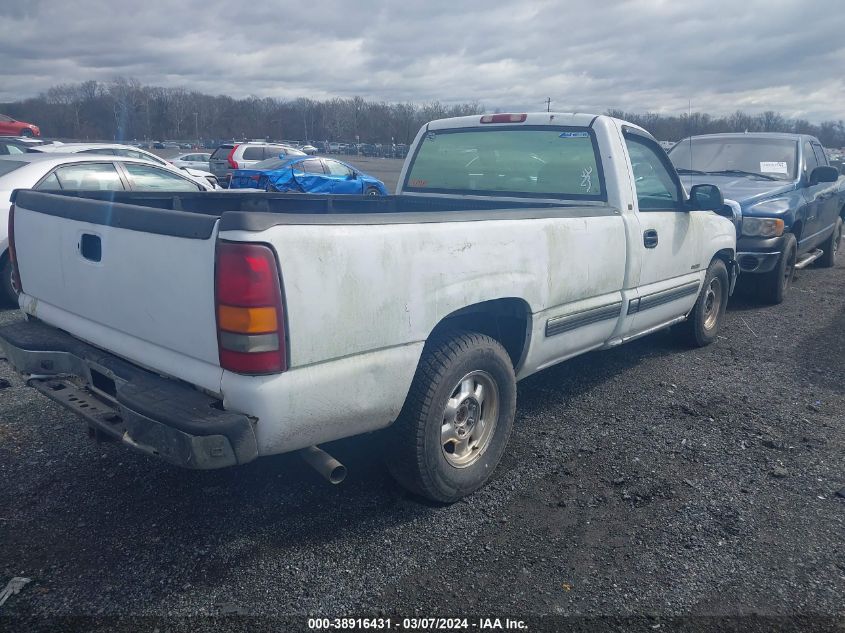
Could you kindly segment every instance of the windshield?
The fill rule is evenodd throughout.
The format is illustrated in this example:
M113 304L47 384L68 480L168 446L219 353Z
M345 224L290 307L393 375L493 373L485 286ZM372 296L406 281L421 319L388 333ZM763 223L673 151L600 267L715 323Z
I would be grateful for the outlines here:
M0 176L3 176L29 163L26 162L10 160L0 160Z
M404 188L409 191L524 197L544 197L597 200L605 200L603 181L592 132L586 128L555 128L542 127L442 130L425 135L407 172Z
M669 157L679 172L690 171L710 174L722 172L747 172L751 174L759 174L780 180L792 180L796 177L797 151L797 141L786 139L750 137L719 137L686 139L675 145L669 153Z

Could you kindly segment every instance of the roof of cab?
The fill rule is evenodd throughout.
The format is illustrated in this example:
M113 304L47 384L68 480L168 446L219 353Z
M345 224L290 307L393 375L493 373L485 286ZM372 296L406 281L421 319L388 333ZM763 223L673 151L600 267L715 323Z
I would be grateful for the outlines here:
M503 125L539 125L588 127L600 115L585 113L538 112L540 113L527 113L525 122L519 123L503 123L481 124L481 114L435 120L429 123L427 129L431 130L488 126L492 128Z
M817 138L811 135L779 132L734 132L726 133L719 133L696 135L682 139L682 140L708 138L764 138L801 141L809 140L819 142Z

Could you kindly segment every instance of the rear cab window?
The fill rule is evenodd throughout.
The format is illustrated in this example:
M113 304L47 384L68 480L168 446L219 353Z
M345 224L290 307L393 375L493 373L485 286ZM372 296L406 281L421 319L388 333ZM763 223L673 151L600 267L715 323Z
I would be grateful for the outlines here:
M406 191L426 193L465 194L492 196L607 201L607 196L599 151L594 131L586 127L532 126L501 126L494 129L478 128L464 128L430 131L423 136L409 167L403 187Z

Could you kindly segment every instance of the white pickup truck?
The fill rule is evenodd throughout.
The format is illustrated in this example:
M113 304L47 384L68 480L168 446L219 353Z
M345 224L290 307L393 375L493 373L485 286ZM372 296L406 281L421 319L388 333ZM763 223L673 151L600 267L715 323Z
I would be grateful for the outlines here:
M390 471L409 490L439 502L452 502L485 484L503 455L514 423L517 380L586 351L612 347L679 322L692 345L715 341L735 278L735 228L717 187L699 184L687 194L661 146L644 129L603 115L540 113L473 116L429 122L418 134L401 173L397 195L381 199L262 193L47 193L19 189L13 196L10 230L19 304L27 319L0 329L0 339L10 362L37 389L84 418L91 431L189 468L216 468L246 463L258 457L298 450L328 478L341 479L343 468L315 445L380 429Z

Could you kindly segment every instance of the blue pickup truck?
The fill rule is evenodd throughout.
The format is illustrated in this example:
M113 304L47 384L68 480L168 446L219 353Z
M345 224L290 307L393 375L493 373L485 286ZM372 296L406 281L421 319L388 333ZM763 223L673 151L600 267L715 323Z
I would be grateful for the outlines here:
M821 143L813 136L781 133L727 133L688 137L674 146L668 154L686 187L705 182L717 185L726 198L739 203L742 214L741 233L738 237L737 260L743 274L755 275L753 285L763 300L775 304L781 302L790 286L795 271L815 262L826 267L833 267L842 236L845 213L845 180L829 162Z

